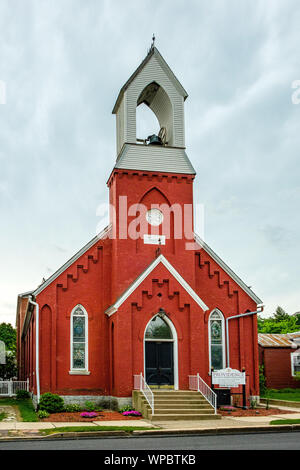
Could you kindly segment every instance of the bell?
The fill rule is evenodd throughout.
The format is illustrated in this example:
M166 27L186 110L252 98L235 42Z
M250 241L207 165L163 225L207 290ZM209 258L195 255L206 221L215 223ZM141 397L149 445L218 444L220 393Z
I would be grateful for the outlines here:
M149 136L147 140L149 141L149 144L147 145L162 145L162 141L161 141L160 137L154 134L150 136Z

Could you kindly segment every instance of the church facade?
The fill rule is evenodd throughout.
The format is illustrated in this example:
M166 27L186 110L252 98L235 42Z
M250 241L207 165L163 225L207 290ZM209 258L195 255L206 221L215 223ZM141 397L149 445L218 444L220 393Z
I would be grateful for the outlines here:
M60 394L69 402L95 397L116 397L120 403L130 402L134 385L134 376L142 374L149 387L168 387L177 390L189 389L189 376L198 374L210 387L212 370L229 368L247 371L246 391L248 399L259 395L259 372L257 326L257 316L263 302L219 257L194 231L193 187L196 174L185 150L184 103L188 95L157 49L152 46L145 59L121 89L113 110L116 117L117 160L108 179L110 211L110 224L51 276L35 289L18 296L17 318L19 379L29 379L31 392L37 401L42 393L49 392ZM160 126L159 134L143 139L136 139L136 109L142 103L146 104L156 116Z

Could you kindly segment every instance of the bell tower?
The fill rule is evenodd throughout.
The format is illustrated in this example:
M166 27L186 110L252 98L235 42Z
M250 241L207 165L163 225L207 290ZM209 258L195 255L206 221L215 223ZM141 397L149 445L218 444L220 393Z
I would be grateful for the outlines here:
M159 52L156 47L152 46L146 57L140 65L121 89L112 112L116 115L116 135L117 161L115 167L139 170L175 172L189 174L196 174L185 152L184 103L188 95ZM147 140L148 136L143 139L136 135L136 108L143 103L146 104L156 116L160 126L160 134Z
M186 250L186 244L193 239L193 181L195 177L195 171L185 151L184 103L188 95L153 43L146 57L120 90L112 112L116 117L116 162L108 182L110 193L110 205L115 209L111 221L113 228L112 252L113 256L112 275L113 290L121 294L152 261L158 253L162 253L176 267L184 278L193 285L194 270L190 268L193 258L191 251ZM143 102L156 116L160 129L157 135L143 136L136 136L136 121L137 109ZM134 224L134 207L138 216L136 224L139 232L139 237L133 237L131 229Z

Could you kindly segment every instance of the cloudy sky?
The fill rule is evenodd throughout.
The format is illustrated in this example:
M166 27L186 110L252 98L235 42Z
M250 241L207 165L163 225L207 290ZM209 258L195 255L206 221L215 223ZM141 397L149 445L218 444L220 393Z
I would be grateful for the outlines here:
M203 204L205 216L204 239L255 292L264 302L266 315L270 315L279 304L291 314L300 310L299 273L300 260L299 219L300 183L300 95L294 87L300 79L300 5L298 0L267 1L251 0L88 0L0 0L0 198L1 218L0 321L15 323L17 294L35 288L95 235L99 222L97 207L109 198L106 183L116 158L115 119L111 112L120 88L146 55L154 32L156 36L156 46L189 94L186 104L186 151L198 173L195 183L195 203ZM151 124L141 115L141 128Z

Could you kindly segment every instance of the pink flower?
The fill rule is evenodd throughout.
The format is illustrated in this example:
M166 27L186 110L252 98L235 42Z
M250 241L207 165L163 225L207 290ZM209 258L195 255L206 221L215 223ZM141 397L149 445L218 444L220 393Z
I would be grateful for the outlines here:
M93 412L84 412L79 415L85 418L93 418L98 416L97 413Z
M127 416L142 416L140 412L139 411L131 410L132 411L128 411L122 412L122 415Z

